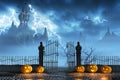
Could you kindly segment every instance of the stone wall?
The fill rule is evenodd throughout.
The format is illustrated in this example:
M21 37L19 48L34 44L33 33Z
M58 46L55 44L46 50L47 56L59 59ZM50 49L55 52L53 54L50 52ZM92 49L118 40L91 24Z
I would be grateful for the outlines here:
M0 72L10 72L15 73L13 72L17 73L15 72L19 73L22 71L20 71L20 67L23 65L0 65ZM120 69L120 65L110 65L112 68L112 73L119 73L120 71L119 67ZM65 71L68 70L68 73L70 69L65 68L63 70L63 67L61 68L47 68L46 70L45 72L50 72L48 71L47 70L54 71L59 71L59 69L62 69L61 71L63 71L65 69ZM36 67L40 65L30 65L33 67L33 71L31 72L35 72ZM98 67L98 71L96 72L100 72L100 69L102 65L99 65ZM85 72L87 72L87 65L85 65ZM71 69L74 70L75 72L75 69ZM55 69L56 69L57 70L55 70Z

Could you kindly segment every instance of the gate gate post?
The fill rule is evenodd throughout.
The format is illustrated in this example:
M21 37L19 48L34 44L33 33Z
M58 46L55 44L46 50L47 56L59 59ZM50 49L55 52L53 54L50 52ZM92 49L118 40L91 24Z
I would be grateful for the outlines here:
M38 47L39 53L39 65L42 66L43 66L43 57L44 51L44 47L42 43L43 42L40 42L40 46Z
M77 66L81 65L81 51L82 47L81 47L79 42L77 42L76 51L76 64Z

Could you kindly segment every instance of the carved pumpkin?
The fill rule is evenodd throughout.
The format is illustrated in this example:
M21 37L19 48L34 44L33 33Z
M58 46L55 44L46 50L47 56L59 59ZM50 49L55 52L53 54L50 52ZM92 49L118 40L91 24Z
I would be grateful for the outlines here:
M27 73L31 73L32 71L32 66L28 65L24 65L22 66L21 67L21 72L26 74Z
M97 72L98 68L97 65L93 64L90 64L87 68L89 72L93 73Z
M36 68L36 72L41 73L45 72L44 71L44 67L43 66L39 66Z
M76 69L77 72L83 73L85 71L85 67L83 66L77 66Z
M101 68L101 72L104 73L108 74L112 72L112 68L109 66L102 66Z

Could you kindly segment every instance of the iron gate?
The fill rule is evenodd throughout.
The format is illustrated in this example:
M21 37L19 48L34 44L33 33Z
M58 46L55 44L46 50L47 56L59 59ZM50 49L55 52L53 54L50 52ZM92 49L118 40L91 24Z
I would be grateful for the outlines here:
M44 47L45 47L44 60L43 59L44 62L43 64L48 72L49 69L49 71L53 71L53 69L58 68L58 41L47 41Z
M53 73L55 69L55 71L58 70L62 70L58 68L60 68L58 65L58 58L60 54L58 53L60 52L58 48L60 48L58 47L62 45L57 41L53 41L49 40L51 41L46 42L45 46L44 44L45 50L44 57L44 61L43 65L46 67L47 71L52 71ZM65 57L67 57L67 62L68 68L65 68L70 70L74 69L75 65L75 49L74 42L69 42L66 44L65 53Z

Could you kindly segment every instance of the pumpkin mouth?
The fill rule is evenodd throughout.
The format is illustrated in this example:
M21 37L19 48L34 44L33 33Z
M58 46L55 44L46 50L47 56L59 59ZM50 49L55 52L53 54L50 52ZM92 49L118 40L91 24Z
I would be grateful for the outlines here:
M87 67L89 72L94 73L98 71L98 69L97 65L93 64L91 64Z
M29 72L29 70L25 70L25 72Z
M92 72L96 71L92 69L91 69Z

